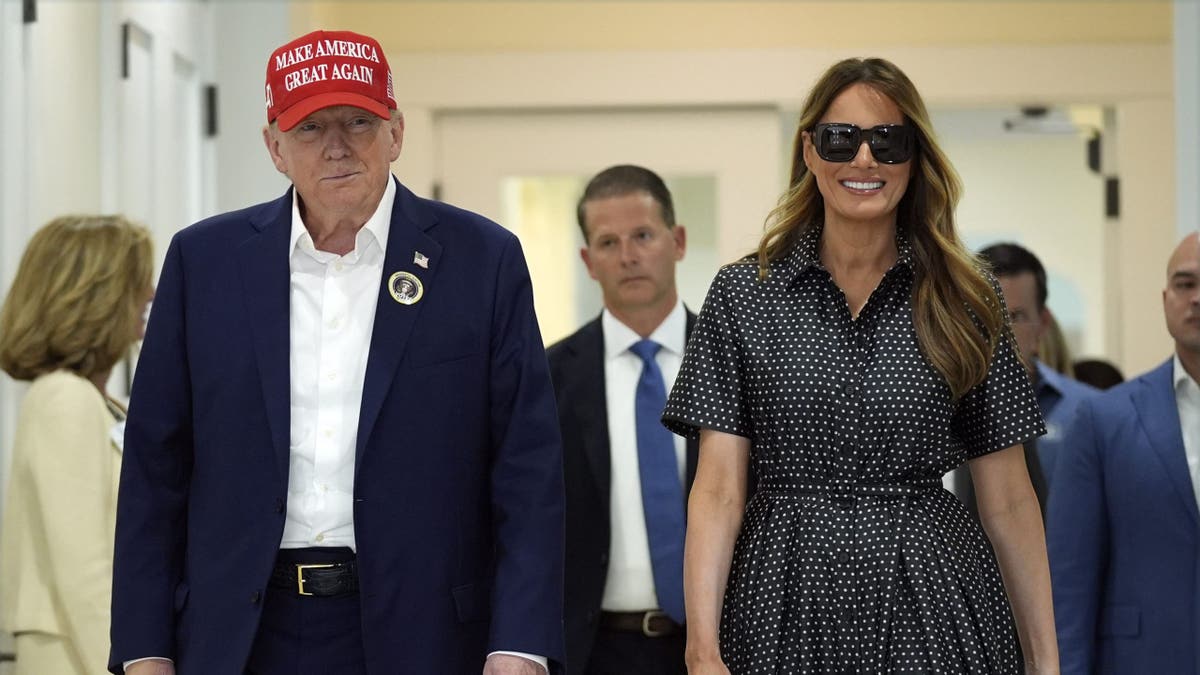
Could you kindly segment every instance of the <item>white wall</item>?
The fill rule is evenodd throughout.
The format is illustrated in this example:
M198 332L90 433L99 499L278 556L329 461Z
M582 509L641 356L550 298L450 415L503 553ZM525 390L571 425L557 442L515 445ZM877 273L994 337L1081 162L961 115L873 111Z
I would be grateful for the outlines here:
M73 3L38 3L37 22L23 25L21 2L0 2L0 130L0 186L0 297L6 296L27 239L50 215L66 211L91 210L98 208L98 126L93 115L81 115L79 111L99 108L95 65L98 60L98 7ZM17 406L26 386L0 374L0 505L6 494Z
M1200 3L1195 0L1174 0L1174 41L1177 201L1177 227L1180 237L1187 233L1200 229L1200 123L1200 38Z
M219 112L220 128L216 143L216 197L213 212L229 211L276 198L290 184L271 164L261 138L261 130L265 123L264 83L267 60L272 50L291 39L289 3L278 0L247 0L236 2L213 2L215 34L220 36L215 53L215 80L219 85Z
M964 181L965 191L957 213L960 232L971 250L1002 241L1016 242L1031 250L1048 270L1049 305L1066 333L1073 355L1105 355L1110 353L1106 330L1108 314L1102 177L1086 167L1086 138L1079 133L1046 130L1004 131L1004 121L1021 117L1015 107L1001 109L934 111L934 122L944 148Z
M171 69L182 61L190 62L194 79L211 79L209 5L205 0L160 3L149 0L117 2L37 2L37 22L22 25L21 3L0 0L0 130L0 238L0 297L6 296L25 244L37 229L56 216L72 213L93 213L125 210L121 188L136 192L122 173L121 156L135 143L144 147L152 162L151 183L140 187L141 192L161 196L156 203L159 210L136 214L155 230L160 257L174 219L169 215L181 208L202 209L212 190L202 161L189 163L195 171L180 170L181 147L191 147L193 160L203 150L197 123L200 117L192 90L183 109L172 105L180 80ZM153 126L134 130L132 139L122 122L121 100L131 85L121 78L121 23L133 20L155 38L154 83L142 83L154 104ZM7 481L17 407L25 386L0 374L0 501ZM165 176L170 178L169 191L157 183Z
M11 283L26 236L25 226L28 202L25 168L26 162L26 135L21 133L0 133L0 298ZM0 2L0 125L0 129L22 129L25 123L27 103L25 67L27 30L22 23L20 3ZM9 441L15 422L16 403L24 389L5 376L0 375L0 504L4 504L9 472ZM11 637L4 633L0 638L0 651L11 652ZM12 672L7 663L0 666L0 673Z

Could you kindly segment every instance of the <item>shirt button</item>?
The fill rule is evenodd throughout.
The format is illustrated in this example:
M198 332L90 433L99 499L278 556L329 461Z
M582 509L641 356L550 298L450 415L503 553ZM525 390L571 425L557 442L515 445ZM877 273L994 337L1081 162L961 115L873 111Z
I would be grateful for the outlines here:
M839 618L842 623L848 623L853 620L854 616L853 610L844 606L840 611Z
M337 319L332 319L328 324L328 328L335 330L340 326L340 321Z
M333 372L327 374L327 378L329 381L333 381L337 379L337 374Z
M837 554L836 558L839 563L847 563L850 559L849 553L845 551L842 551Z
M324 437L328 438L332 437L333 434L332 430L327 428L328 429L324 429L322 433L323 433Z
M323 532L322 534L318 534L315 538L316 543L317 542L323 542L325 538Z
M344 266L342 262L338 261L340 262L335 262L334 266L335 272L339 272L343 271Z
M845 385L844 390L847 395L852 397L857 395L858 391L857 385L853 383L849 383Z
M261 592L256 591L251 594L250 603L253 604L258 604L261 599Z
M846 442L842 447L841 452L844 457L849 458L853 458L856 453L856 444L852 442Z

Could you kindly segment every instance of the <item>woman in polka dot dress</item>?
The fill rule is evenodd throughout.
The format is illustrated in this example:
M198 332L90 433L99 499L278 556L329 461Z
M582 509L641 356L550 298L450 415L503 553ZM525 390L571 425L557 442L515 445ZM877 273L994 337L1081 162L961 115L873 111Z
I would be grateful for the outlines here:
M663 417L674 432L701 439L699 466L690 499L685 562L689 673L699 674L836 673L1058 673L1058 664L1042 520L1019 445L1045 431L1029 382L1017 358L997 285L960 243L952 217L961 187L949 161L936 144L925 105L909 79L888 61L850 59L836 64L816 83L801 113L790 186L770 220L757 256L723 267L710 289ZM941 487L942 475L967 460L978 491L982 531L954 496ZM752 461L759 487L747 505L746 478ZM1026 663L1019 665L1015 635L1019 635Z

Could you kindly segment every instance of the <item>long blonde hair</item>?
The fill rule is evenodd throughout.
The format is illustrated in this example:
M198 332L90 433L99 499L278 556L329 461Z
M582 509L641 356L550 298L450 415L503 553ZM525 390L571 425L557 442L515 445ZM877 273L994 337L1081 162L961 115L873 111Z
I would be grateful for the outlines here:
M757 254L760 278L766 279L770 262L786 255L805 232L824 225L824 201L803 159L803 132L812 130L838 95L853 84L865 84L894 101L916 133L915 163L906 193L898 205L897 223L911 242L914 257L915 279L912 302L915 328L922 353L943 376L956 400L985 379L996 346L1005 327L998 293L981 270L978 260L964 247L955 230L954 211L961 194L961 182L945 154L937 145L927 110L914 85L898 67L883 58L846 59L831 66L812 89L804 104L795 138L790 185L768 219Z
M54 370L68 369L88 379L109 372L139 337L143 307L151 291L153 268L151 240L148 230L119 216L80 215L59 217L42 227L30 240L0 314L0 368L18 380L30 380Z

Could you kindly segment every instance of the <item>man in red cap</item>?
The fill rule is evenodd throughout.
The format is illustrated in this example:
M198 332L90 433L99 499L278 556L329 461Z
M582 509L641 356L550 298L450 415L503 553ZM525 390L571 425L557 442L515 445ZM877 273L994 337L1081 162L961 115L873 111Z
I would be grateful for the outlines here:
M274 51L267 66L265 143L275 166L294 186L274 201L210 218L176 234L166 256L132 394L118 504L110 671L132 675L183 673L276 675L439 674L539 675L562 670L563 465L556 413L524 258L515 236L483 217L414 196L388 170L400 153L404 128L385 55L376 40L351 32L321 32L308 34Z

